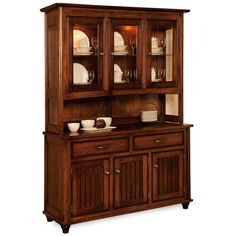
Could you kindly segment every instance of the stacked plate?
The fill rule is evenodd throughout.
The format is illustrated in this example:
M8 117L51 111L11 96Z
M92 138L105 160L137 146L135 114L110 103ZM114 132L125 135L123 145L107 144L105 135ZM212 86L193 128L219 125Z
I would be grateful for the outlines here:
M158 114L158 112L156 111L141 111L141 121L144 122L154 122L158 120L157 116Z
M128 54L127 47L127 45L124 45L124 40L122 36L119 32L115 31L114 34L114 54L117 55L124 55Z
M79 30L73 30L73 54L76 55L90 55L93 53L89 50L93 49L90 46L89 38L87 36L83 31Z

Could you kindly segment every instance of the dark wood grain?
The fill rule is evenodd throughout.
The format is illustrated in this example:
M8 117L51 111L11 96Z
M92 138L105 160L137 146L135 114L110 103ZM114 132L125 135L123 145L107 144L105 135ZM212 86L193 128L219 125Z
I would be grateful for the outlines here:
M115 207L117 208L121 207L125 207L137 204L145 203L147 200L147 156L145 155L133 156L115 158L115 166L114 170L115 178L114 188L115 194Z
M61 225L63 233L69 233L70 224L175 204L181 204L185 210L191 201L190 184L190 129L193 125L183 124L183 13L190 10L176 9L143 8L101 6L57 3L41 9L45 14L45 160L44 213L49 221L53 220ZM108 115L113 118L112 122L117 128L110 131L93 133L80 131L73 134L69 133L67 126L68 122L79 122L84 119L94 119ZM98 54L92 49L92 55L73 55L73 29L81 30L88 36L91 46L91 38L95 37L99 39L99 47ZM172 54L157 56L149 55L151 51L151 38L156 35L165 39L168 28L173 31ZM94 70L95 78L91 84L83 85L73 85L73 63L80 63L89 71ZM171 57L172 80L155 83L151 81L151 66L166 68L167 64L167 57ZM124 73L127 69L137 70L137 77L131 79L129 83L114 84L114 64L118 64ZM113 54L114 50L114 30L122 34L129 55L118 56ZM177 94L178 115L166 114L167 94ZM158 122L150 123L141 123L141 111L158 109ZM135 38L137 46L133 54L130 44L130 38Z

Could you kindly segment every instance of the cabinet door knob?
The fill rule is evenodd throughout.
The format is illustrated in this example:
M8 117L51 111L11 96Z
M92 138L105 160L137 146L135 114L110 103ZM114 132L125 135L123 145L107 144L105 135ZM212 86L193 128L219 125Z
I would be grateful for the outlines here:
M157 143L160 143L160 140L158 139L154 141Z
M153 167L158 168L159 166L155 164L154 166L153 164Z
M103 56L105 54L102 52L100 52L100 56Z
M97 146L97 149L106 149L108 147L106 146Z
M120 170L119 171L118 169L114 171L118 174L120 174Z
M148 55L152 55L152 52L149 52Z
M108 171L104 171L105 176L106 175L110 175L110 172Z

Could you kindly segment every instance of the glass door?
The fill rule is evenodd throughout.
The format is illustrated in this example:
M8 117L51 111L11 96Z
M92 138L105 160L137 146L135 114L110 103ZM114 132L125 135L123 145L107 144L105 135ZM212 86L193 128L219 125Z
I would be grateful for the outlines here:
M168 86L172 87L177 85L177 42L176 26L176 22L156 21L150 21L149 24L148 42L149 62L148 75L150 87L168 87Z
M69 42L69 63L70 67L69 82L69 86L70 90L74 91L89 90L97 90L102 89L103 77L103 21L99 18L85 18L75 17L70 19Z
M110 22L110 73L111 87L114 89L126 89L139 88L141 85L141 77L142 73L141 69L142 61L141 62L142 57L141 48L142 48L141 27L141 21L137 20L123 19L112 19Z

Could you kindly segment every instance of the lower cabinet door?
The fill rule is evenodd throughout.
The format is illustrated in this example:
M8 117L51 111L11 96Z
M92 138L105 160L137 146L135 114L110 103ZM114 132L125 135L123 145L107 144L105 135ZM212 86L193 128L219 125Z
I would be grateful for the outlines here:
M152 200L155 201L165 200L168 199L183 196L183 151L170 151L172 152L153 153L152 158Z
M109 208L109 177L110 179L109 172L109 159L104 159L100 160L82 161L72 165L72 216L78 216L98 212L106 210Z
M133 156L123 157L119 157L115 158L114 163L114 196L115 202L114 204L115 208L130 206L147 202L148 197L147 196L147 191L148 193L147 186L148 186L147 177L148 155L135 155Z

